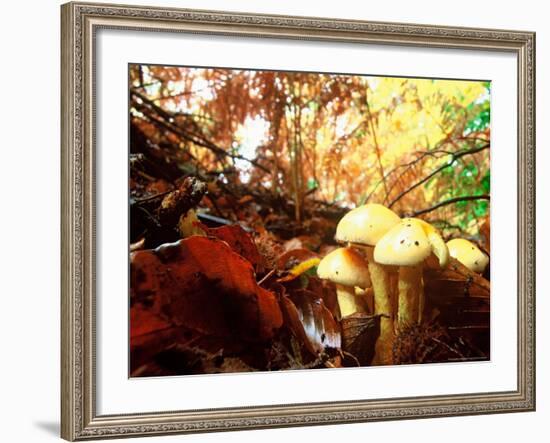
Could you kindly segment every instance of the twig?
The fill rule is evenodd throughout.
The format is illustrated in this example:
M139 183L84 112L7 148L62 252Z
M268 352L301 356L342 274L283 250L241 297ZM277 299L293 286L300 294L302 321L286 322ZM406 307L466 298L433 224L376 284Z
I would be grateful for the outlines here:
M431 337L432 340L440 345L444 346L445 347L450 351L456 354L460 359L464 359L465 357L464 355L454 348L450 346L446 343L434 337Z
M361 364L357 358L353 354L348 352L341 349L340 350L341 354L345 357L346 356L354 360L357 365L358 368L359 366L360 368Z
M483 195L471 196L467 196L457 197L442 201L435 205L431 207L410 213L407 214L408 216L415 217L432 211L444 206L458 202L464 201L483 200L490 200L490 195L485 194Z
M143 102L142 106L137 105L142 113L150 120L176 135L197 145L208 149L218 155L220 155L235 159L243 160L248 162L265 172L271 173L270 168L265 167L257 162L241 155L231 153L205 139L202 135L196 134L190 134L172 121L174 116L157 105L154 102L138 92L134 90L130 92L137 97ZM159 115L162 119L145 112L145 108L150 108Z
M462 238L472 241L472 237L467 235L464 230L458 225L453 224L445 220L424 220L427 222L432 225L433 225L442 231L452 231L450 230L458 231ZM451 232L446 234L442 234L445 240L452 238Z
M426 157L430 156L438 159L437 154L448 155L452 154L452 152L443 150L435 150L431 151L419 152L420 155L415 159L406 164L398 166L391 170L387 175L388 177L398 170L398 169L405 166L405 170L401 172L400 176L396 179L388 189L388 195L384 198L384 203L386 203L389 197L389 195L397 185L401 177L409 171L418 163ZM375 188L369 196L369 199L373 192L374 193L378 184Z
M138 66L139 78L139 87L142 88L143 88L144 83L143 66L141 65Z
M163 197L174 190L172 189L167 191L156 194L146 197L137 199L133 199L130 204L143 204L162 197Z
M417 156L416 158L406 163L396 166L385 174L384 178L379 180L374 186L374 187L364 200L365 203L368 202L379 186L383 181L387 179L399 170L403 168L407 168L400 174L402 175L409 171L412 166L424 159L426 157L433 157L437 158L444 155L452 155L453 151L446 150L440 148L451 142L446 137L436 144L437 147L433 150L417 151L412 154ZM458 139L462 141L469 142L482 141L487 142L487 139L483 139L478 137L459 137ZM389 187L388 191L390 194L397 182L397 180ZM383 201L386 202L387 198Z
M389 191L387 185L385 178L385 174L381 159L381 154L380 149L377 138L373 118L368 101L367 91L366 93L365 100L366 108L371 130L373 136L373 140L375 148L376 155L378 163L379 171L384 187L386 198L387 199Z
M394 199L391 202L388 206L390 209L398 201L407 194L414 190L419 186L428 181L433 177L443 170L453 165L455 161L464 156L474 154L489 148L490 144L488 143L482 146L466 150L456 152L451 155L451 159L444 164L437 168L429 174L422 179L418 181L411 186L407 189L403 191Z
M276 270L275 269L271 269L259 282L258 280L258 286L260 286L269 278L274 274Z

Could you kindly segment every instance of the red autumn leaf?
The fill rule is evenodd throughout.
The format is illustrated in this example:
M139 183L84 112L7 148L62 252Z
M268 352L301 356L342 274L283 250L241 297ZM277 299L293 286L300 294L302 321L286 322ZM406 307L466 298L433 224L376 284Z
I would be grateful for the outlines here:
M180 328L176 327L166 319L161 314L141 303L135 303L131 306L130 313L130 348L131 352L130 369L132 376L142 370L144 364L147 364L156 354L177 343L187 341L194 338L190 332Z
M132 306L130 313L130 323L132 326L130 333L130 338L133 343L151 334L163 330L167 330L172 326L169 322L153 312L151 309L147 309L142 303Z
M139 251L131 254L131 296L136 305L138 302L149 305L153 313L160 314L176 326L188 328L205 335L211 335L232 340L261 341L270 339L278 328L282 325L282 315L275 294L257 285L253 268L250 263L231 249L225 241L197 236L193 236L175 243L165 244L154 250ZM145 326L131 323L131 329Z
M138 370L156 354L175 342L179 331L157 313L140 303L135 303L130 310L130 348L131 352L130 367L131 374Z
M207 228L207 233L208 235L224 241L237 253L249 261L254 267L257 273L263 272L265 268L265 261L261 254L260 254L256 245L250 234L245 231L240 225L229 225L216 228Z

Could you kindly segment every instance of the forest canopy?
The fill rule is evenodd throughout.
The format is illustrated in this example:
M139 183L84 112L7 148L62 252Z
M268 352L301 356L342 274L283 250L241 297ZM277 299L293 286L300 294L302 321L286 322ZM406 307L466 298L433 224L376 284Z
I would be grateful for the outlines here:
M184 172L217 175L219 184L248 185L292 202L295 222L303 222L305 208L313 204L348 209L366 203L382 203L402 215L420 216L430 221L448 236L459 233L475 236L488 213L490 186L489 155L490 125L490 82L270 71L130 65L131 120L152 142L179 147L176 163ZM191 162L181 161L190 158L196 171L185 171ZM160 119L165 131L157 131Z

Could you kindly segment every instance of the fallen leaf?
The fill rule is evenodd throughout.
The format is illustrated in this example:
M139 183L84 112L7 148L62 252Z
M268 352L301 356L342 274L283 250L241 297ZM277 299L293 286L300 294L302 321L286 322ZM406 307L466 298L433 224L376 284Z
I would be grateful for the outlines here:
M442 269L431 260L426 260L426 265L423 271L426 289L426 293L434 299L440 302L452 302L453 299L467 297L479 299L483 299L489 302L490 294L490 282L480 275L470 270L460 262L451 256L448 265Z
M340 317L340 311L338 303L336 289L334 283L327 280L320 279L316 277L308 277L308 284L306 289L314 293L319 297L322 298L324 304L329 310L332 314L334 318L339 319Z
M265 269L265 261L263 257L259 252L257 247L251 235L244 230L240 225L229 225L216 228L206 228L207 235L225 241L230 247L234 251L250 262L258 273L262 273Z
M154 250L139 251L131 254L131 296L133 300L149 304L153 313L169 319L174 325L188 328L206 335L213 335L231 340L261 341L270 339L282 324L282 315L275 294L258 286L252 266L249 262L230 248L226 242L215 239L197 236L193 236L170 244L165 244ZM138 325L131 323L131 330Z
M433 265L428 261L424 271L426 302L425 312L426 318L437 319L455 335L471 342L487 356L490 352L490 325L491 319L490 310L490 282L482 276L470 270L457 260L451 257L448 265L444 270Z
M301 248L287 251L282 254L278 257L276 261L276 265L277 269L282 270L288 270L293 267L307 260L320 257L317 254L307 249Z
M321 240L319 236L315 235L300 235L302 236L295 237L291 239L286 241L283 245L284 251L289 251L295 249L302 249L317 250L321 244Z
M342 335L342 348L345 353L351 354L352 358L357 360L358 366L365 366L370 364L374 355L376 342L378 338L380 330L380 315L373 316L361 313L356 313L341 319Z
M288 272L288 274L278 279L280 283L291 281L307 273L308 275L315 272L315 269L318 265L321 259L317 258L312 258L299 263L291 268Z
M341 341L340 326L331 313L324 304L322 299L310 291L304 290L296 290L287 297L283 297L283 308L285 312L285 320L287 320L290 328L298 339L304 342L306 346L314 355L323 351L327 348L339 349L341 345Z
M143 304L135 304L130 311L130 322L132 326L130 333L130 339L133 341L137 341L142 338L153 333L171 328L173 326L167 320L154 313L151 309L147 309Z

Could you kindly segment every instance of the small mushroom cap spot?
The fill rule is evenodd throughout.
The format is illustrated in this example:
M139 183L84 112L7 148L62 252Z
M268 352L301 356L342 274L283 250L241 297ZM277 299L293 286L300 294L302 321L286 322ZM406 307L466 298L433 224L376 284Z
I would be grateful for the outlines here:
M460 239L458 238L450 240L447 244L450 256L455 258L463 264L469 269L474 272L483 273L489 262L489 257L474 244L466 239Z
M432 248L428 238L421 224L415 222L410 219L406 219L388 231L378 242L374 250L374 257L375 261L381 264L400 266L414 266L423 262L432 252Z
M379 204L367 204L349 211L340 221L337 227L335 238L337 241L344 242L354 243L371 246L375 246L379 240L387 231L400 222L400 218L396 213L384 206Z
M362 288L366 288L372 286L368 269L368 264L361 254L351 247L345 247L336 249L325 256L318 265L317 272L319 278L329 280L337 284L348 286L356 286Z

